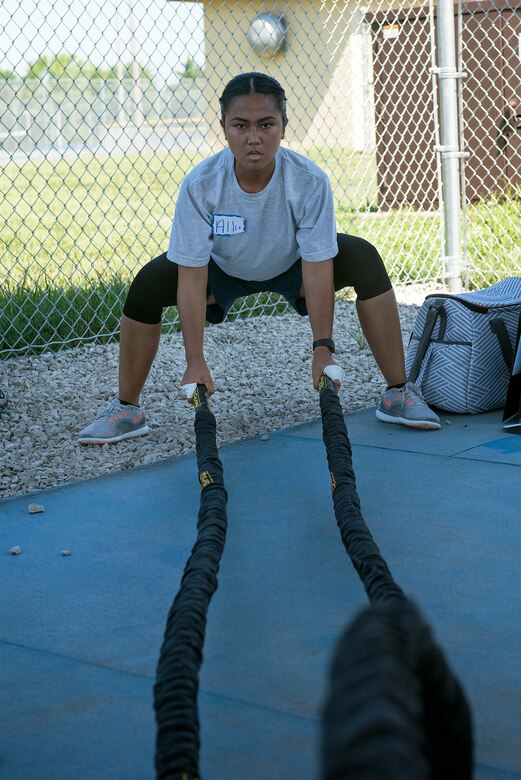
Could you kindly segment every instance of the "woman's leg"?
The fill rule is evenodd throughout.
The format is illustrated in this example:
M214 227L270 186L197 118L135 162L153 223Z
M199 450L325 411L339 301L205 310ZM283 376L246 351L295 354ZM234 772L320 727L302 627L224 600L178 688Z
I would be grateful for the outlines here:
M380 255L374 246L362 238L343 234L338 234L339 253L334 260L334 275L335 291L352 286L357 294L356 307L362 329L373 355L388 386L403 384L406 382L403 342L398 309L392 285Z
M411 427L429 429L440 429L440 419L428 406L415 385L406 381L403 342L398 309L393 289L382 260L376 249L365 240L347 235L338 235L339 253L334 261L335 291L351 285L357 293L356 306L362 329L378 365L387 383L387 388L376 411L377 418L386 422L402 424Z
M127 296L121 323L119 361L119 397L122 402L138 405L140 395L149 373L159 345L162 311L164 307L176 305L177 283L177 265L168 260L165 254L147 263L138 273L132 283Z
M356 307L361 326L373 355L388 386L403 385L406 379L402 333L394 290L388 291L368 300L356 300Z
M145 324L129 318L123 314L121 321L119 357L119 400L125 403L138 405L141 392L148 376L158 349L162 325L161 322L154 324Z

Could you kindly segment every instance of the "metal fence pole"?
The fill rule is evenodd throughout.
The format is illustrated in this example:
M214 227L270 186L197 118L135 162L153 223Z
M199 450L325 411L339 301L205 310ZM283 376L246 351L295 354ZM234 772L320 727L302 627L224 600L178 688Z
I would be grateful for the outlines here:
M454 8L452 0L438 0L437 7L438 66L437 73L439 81L440 109L440 134L441 144L437 150L441 156L442 170L442 188L444 223L444 244L445 255L442 259L445 279L451 292L457 293L462 291L462 269L460 207L461 203L460 184L460 158L457 99L457 79L463 76L456 70Z

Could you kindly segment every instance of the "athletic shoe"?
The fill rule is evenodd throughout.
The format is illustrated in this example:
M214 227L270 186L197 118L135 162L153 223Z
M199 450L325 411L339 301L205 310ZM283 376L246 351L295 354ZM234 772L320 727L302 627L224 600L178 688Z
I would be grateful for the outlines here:
M0 390L0 409L4 409L7 405L8 400L7 397L6 393L1 389Z
M439 418L429 407L425 401L418 387L411 382L407 382L402 389L395 388L387 390L383 395L376 412L377 418L385 422L402 424L406 426L425 429L439 429L441 426Z
M81 431L78 438L79 444L101 444L117 442L129 438L140 436L149 432L149 428L146 424L144 412L139 406L121 404L119 399L115 399L100 411L95 421Z

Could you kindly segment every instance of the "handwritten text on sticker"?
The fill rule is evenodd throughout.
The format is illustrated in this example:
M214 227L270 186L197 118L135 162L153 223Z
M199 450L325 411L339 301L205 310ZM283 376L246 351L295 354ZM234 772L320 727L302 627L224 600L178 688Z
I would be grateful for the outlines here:
M213 216L212 224L213 234L221 236L230 236L238 233L242 233L246 231L246 219L243 217L235 215L215 214Z

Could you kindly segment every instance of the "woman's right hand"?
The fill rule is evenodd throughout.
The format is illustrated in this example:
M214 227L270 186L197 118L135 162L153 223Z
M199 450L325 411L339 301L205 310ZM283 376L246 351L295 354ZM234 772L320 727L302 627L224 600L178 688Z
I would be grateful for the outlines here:
M206 362L203 357L200 360L192 361L188 363L181 382L182 385L194 383L199 384L204 384L207 390L208 395L212 395L214 392L214 386L212 377ZM189 403L193 403L193 398L187 399Z

